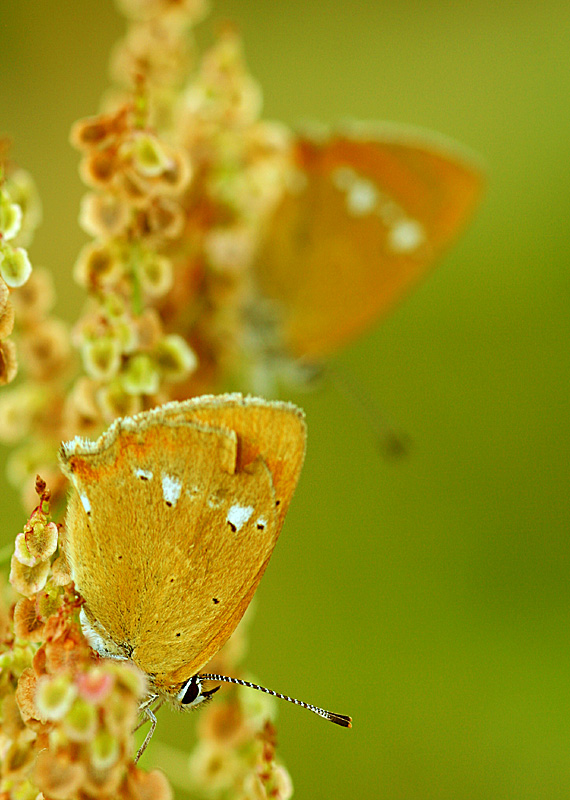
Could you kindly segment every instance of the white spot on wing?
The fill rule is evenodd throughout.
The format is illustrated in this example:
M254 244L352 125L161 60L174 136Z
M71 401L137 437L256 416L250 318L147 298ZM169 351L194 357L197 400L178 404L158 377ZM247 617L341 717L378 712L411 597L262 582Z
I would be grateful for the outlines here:
M256 523L257 527L257 528L261 530L265 528L267 524L267 520L264 518L259 518Z
M90 514L91 510L91 505L89 499L86 494L82 493L80 493L80 499L83 506L87 514Z
M373 183L368 180L361 178L357 178L350 186L347 191L346 202L349 213L354 216L363 216L372 212L377 204L378 198L378 193Z
M238 532L244 524L248 522L252 515L254 510L253 506L248 506L244 507L237 504L231 506L227 514L227 522L232 525Z
M153 476L152 471L139 468L134 468L134 472L137 477L143 480L152 480Z
M425 240L425 231L422 225L418 221L411 219L403 219L398 222L389 230L388 237L388 245L393 252L400 253L407 253L417 249Z
M175 506L180 496L182 485L179 479L173 476L163 474L162 479L162 486L164 499L167 504L171 506Z

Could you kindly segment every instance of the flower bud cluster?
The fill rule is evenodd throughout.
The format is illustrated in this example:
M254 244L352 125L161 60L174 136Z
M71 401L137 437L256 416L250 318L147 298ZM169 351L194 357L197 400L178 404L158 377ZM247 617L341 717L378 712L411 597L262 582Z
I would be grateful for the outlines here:
M189 154L195 169L194 191L186 197L187 224L179 248L182 255L178 262L177 293L170 293L168 307L169 319L187 339L197 342L203 370L222 386L234 384L256 388L252 375L270 370L267 329L260 330L259 318L265 314L258 291L254 269L260 245L268 223L289 181L293 165L293 140L285 126L260 120L262 97L260 87L247 70L239 36L231 25L220 28L217 40L201 59L198 69L181 94L177 107L173 132ZM192 380L182 387L188 395L195 389Z
M84 433L123 414L131 414L168 398L162 384L186 379L197 367L197 357L188 343L178 335L165 333L162 320L154 306L173 287L173 265L167 250L181 235L185 222L182 200L192 178L191 162L182 149L168 145L143 124L139 111L148 100L143 93L140 104L125 104L113 112L77 122L72 132L72 141L84 154L81 170L85 182L95 190L83 199L81 220L84 229L97 238L83 248L76 263L74 274L77 281L87 289L94 302L75 330L75 344L79 349L87 379L77 382L67 402L65 432Z
M12 170L10 176L2 179L3 174L0 170L0 386L14 381L18 368L15 344L9 337L13 330L15 317L14 305L10 296L10 290L24 286L32 273L32 267L25 247L29 244L34 231L41 218L41 208L36 190L30 175L25 170Z
M67 383L73 359L68 325L51 314L55 296L51 275L46 269L36 267L25 285L13 293L11 301L15 311L16 325L14 333L24 380L0 392L0 441L19 445L8 458L8 480L21 491L25 507L33 505L35 476L39 471L48 478L57 500L65 491L65 485L55 460L58 445L61 440L61 420Z
M203 712L198 724L198 742L190 757L190 772L193 785L200 793L217 796L237 797L241 800L265 800L270 797L279 800L289 800L293 793L292 781L284 765L277 759L275 750L274 699L265 694L260 695L244 687L240 687L221 700L213 702Z
M144 677L134 665L102 660L94 656L81 631L78 612L82 602L75 592L62 557L57 555L58 529L49 516L49 492L38 478L39 503L16 541L11 574L12 587L24 595L15 605L12 629L3 639L0 655L0 796L15 800L36 798L39 792L55 800L85 800L118 797L135 800L148 796L170 800L171 792L165 777L158 771L145 773L133 764L135 747L133 734L140 702L146 690Z
M21 491L25 506L33 504L35 476L39 470L50 478L55 491L65 488L54 462L63 398L63 387L71 361L71 350L68 328L62 321L49 315L55 300L52 277L46 270L36 267L32 272L24 246L28 247L41 218L41 204L32 178L24 169L10 167L0 189L0 384L10 382L15 377L18 365L22 367L23 379L17 386L4 389L0 395L0 441L22 444L8 459L8 478Z
M236 685L229 687L225 685L201 711L197 725L198 741L190 757L190 779L194 789L203 796L237 798L241 800L273 798L288 800L292 793L291 779L286 769L276 757L274 739L277 702L273 696ZM219 674L238 675L247 649L248 630L255 612L255 597L234 633L205 669Z

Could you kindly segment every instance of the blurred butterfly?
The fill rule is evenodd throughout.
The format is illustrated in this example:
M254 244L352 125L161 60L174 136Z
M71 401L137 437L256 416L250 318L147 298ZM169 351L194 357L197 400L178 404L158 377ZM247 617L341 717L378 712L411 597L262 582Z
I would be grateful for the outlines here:
M319 138L300 137L295 147L296 174L270 223L256 266L256 277L261 293L274 301L281 315L282 337L289 353L310 361L320 360L363 332L390 309L440 258L469 220L480 198L484 180L481 166L476 158L443 137L410 128L388 124L352 124L346 131Z

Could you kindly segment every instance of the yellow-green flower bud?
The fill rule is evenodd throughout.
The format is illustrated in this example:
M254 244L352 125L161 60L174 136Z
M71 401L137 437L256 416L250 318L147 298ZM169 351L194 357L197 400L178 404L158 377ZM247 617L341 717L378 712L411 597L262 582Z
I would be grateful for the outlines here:
M6 245L0 253L0 274L7 285L13 288L19 287L26 283L32 271L32 267L27 252L22 248L12 248Z
M96 736L90 744L91 763L97 770L107 770L116 762L119 756L119 743L111 734L102 729Z
M159 390L159 373L153 360L148 355L139 353L130 358L124 371L121 376L123 387L127 393L135 395L153 395Z
M6 191L12 201L21 208L23 216L21 227L17 239L19 245L26 247L30 242L35 230L41 222L42 214L42 206L37 188L30 173L23 169L17 169L8 175L5 185Z
M155 352L155 357L159 368L166 379L173 381L179 381L184 379L194 372L198 365L198 360L194 351L182 337L176 334L172 334L164 337L159 343Z
M118 684L132 694L136 698L142 698L147 689L147 682L144 673L132 663L111 663L110 668L115 676Z
M98 725L98 717L97 710L94 705L81 698L76 698L67 714L65 715L63 723L65 732L71 741L82 742L86 742L92 740L96 733Z
M5 241L11 240L16 237L20 230L23 216L22 211L19 205L11 201L9 197L4 193L0 193L0 233Z
M89 376L96 380L107 381L116 375L121 365L121 353L120 342L115 337L109 336L84 342L81 348L81 353L85 369Z
M153 297L158 297L162 296L168 292L172 286L173 282L173 273L171 261L167 257L150 253L142 259L140 266L140 277L143 290L149 295Z
M139 174L148 177L155 177L159 175L168 168L170 161L165 151L157 138L147 133L139 133L132 144L132 152L133 166Z
M43 717L51 721L57 721L63 719L69 711L77 695L77 690L70 677L64 674L55 677L49 676L42 676L38 681L36 693L36 704L38 709Z

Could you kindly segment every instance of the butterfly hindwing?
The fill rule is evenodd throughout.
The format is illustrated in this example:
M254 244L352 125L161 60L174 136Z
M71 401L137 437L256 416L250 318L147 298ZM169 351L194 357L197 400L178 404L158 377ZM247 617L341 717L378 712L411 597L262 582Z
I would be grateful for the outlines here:
M86 600L85 613L103 627L109 638L163 689L183 681L199 670L218 650L234 630L251 599L271 555L298 477L304 455L305 427L299 411L289 404L260 401L234 395L179 402L118 422L94 444L69 443L62 450L62 464L74 487L69 506L65 550L77 588Z

